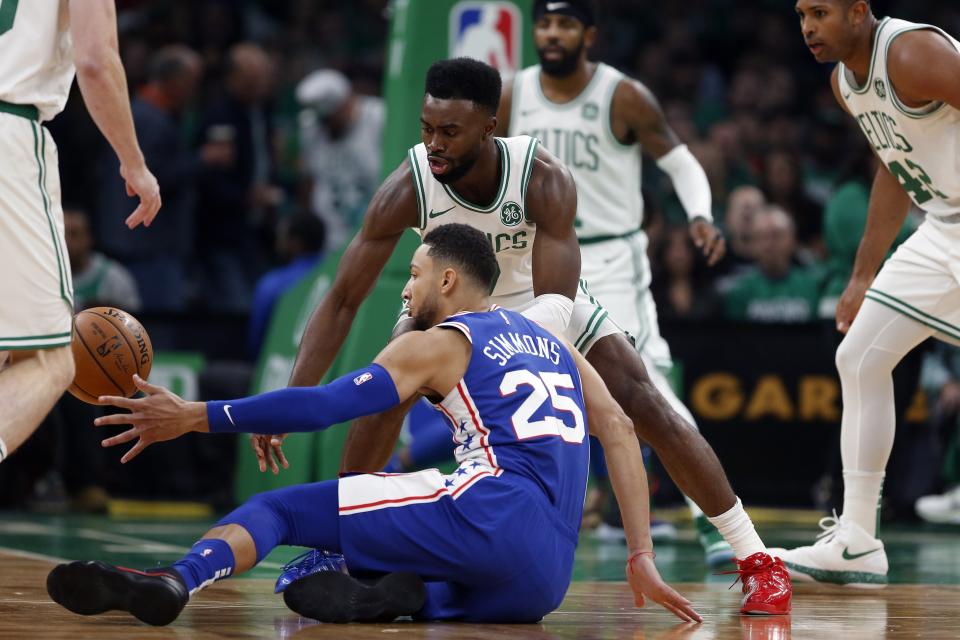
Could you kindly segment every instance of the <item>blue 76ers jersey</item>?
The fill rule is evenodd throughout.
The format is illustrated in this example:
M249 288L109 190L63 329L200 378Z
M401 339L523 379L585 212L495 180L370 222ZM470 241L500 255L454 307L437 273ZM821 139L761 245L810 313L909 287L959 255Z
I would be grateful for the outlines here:
M552 334L518 313L496 307L490 312L456 314L437 326L461 331L473 345L468 367L461 381L437 406L448 418L459 468L452 476L451 494L466 489L468 485L484 476L520 477L544 494L563 521L577 531L581 518L589 464L586 412L578 370L568 351Z

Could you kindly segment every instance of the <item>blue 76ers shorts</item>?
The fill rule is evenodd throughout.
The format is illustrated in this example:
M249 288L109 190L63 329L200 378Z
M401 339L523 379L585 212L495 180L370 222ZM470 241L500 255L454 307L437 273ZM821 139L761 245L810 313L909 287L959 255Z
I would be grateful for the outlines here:
M536 484L527 478L471 460L446 477L434 469L408 474L367 474L340 479L338 488L340 538L342 551L352 574L412 571L428 582L428 601L418 618L481 622L535 622L559 606L570 583L577 537L576 530L561 519Z

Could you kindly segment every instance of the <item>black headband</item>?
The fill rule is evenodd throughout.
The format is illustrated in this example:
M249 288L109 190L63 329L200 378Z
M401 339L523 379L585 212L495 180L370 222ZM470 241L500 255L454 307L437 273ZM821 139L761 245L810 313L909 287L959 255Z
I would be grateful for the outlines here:
M570 0L537 0L534 6L533 13L534 22L538 20L543 16L547 14L557 14L570 16L580 21L586 27L594 26L594 17L592 7L587 3L582 1Z

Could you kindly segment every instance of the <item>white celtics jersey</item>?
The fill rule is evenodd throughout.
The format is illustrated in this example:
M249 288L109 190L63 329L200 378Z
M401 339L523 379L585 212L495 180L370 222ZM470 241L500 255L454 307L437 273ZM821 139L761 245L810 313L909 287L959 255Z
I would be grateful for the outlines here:
M487 236L496 254L500 273L492 296L499 297L532 290L532 251L536 230L535 224L527 220L525 200L526 190L533 167L537 140L526 136L494 139L500 151L500 183L493 202L482 205L471 203L460 197L451 187L436 180L430 171L425 145L420 144L409 150L408 155L413 171L419 210L419 232L422 236L439 225L450 223L463 223L483 231Z
M613 136L610 115L613 94L624 75L610 66L599 63L589 84L575 99L561 104L552 102L544 96L540 83L540 65L529 67L517 73L513 86L510 134L534 136L562 161L573 174L578 194L577 235L582 240L629 234L640 228L643 212L641 189L641 156L639 144L624 145Z
M859 87L850 69L840 64L838 77L841 96L878 156L903 186L918 207L935 216L943 216L960 213L960 173L957 169L957 160L960 156L960 112L946 103L934 102L920 108L908 108L898 98L888 77L887 56L891 42L906 31L926 29L939 33L960 51L960 44L937 27L888 18L882 21L876 29L871 62L866 82Z
M33 105L39 109L42 120L50 120L64 109L74 76L73 48L69 28L69 16L67 0L1 0L0 5L0 101L22 105Z

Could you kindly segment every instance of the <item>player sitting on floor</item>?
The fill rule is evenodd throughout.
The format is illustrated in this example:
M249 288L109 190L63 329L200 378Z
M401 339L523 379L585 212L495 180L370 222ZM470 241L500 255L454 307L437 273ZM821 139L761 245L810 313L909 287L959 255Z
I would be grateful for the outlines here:
M51 599L72 611L88 616L119 608L150 624L167 624L176 619L191 594L213 582L250 569L280 543L316 547L344 554L351 576L333 570L314 573L291 583L284 592L285 603L298 614L326 622L387 621L406 614L422 619L485 622L535 622L559 606L570 583L588 469L587 422L605 447L613 484L623 514L629 549L627 576L638 606L648 596L684 620L701 620L689 602L662 581L653 563L645 474L632 424L609 394L596 372L576 350L521 314L490 306L488 298L497 271L496 258L484 233L463 224L449 224L429 232L414 255L404 293L417 329L391 342L370 365L320 387L284 389L245 399L222 402L186 402L162 388L136 380L148 397L135 400L110 397L101 400L133 411L98 419L97 424L133 424L132 429L104 441L106 447L138 439L121 460L126 463L152 443L172 439L190 431L276 433L319 430L355 417L383 411L420 392L449 418L459 467L446 477L434 469L410 474L367 474L285 488L257 495L220 521L173 566L144 573L92 561L61 564L52 570L46 582ZM380 578L374 582L359 582L359 576Z

